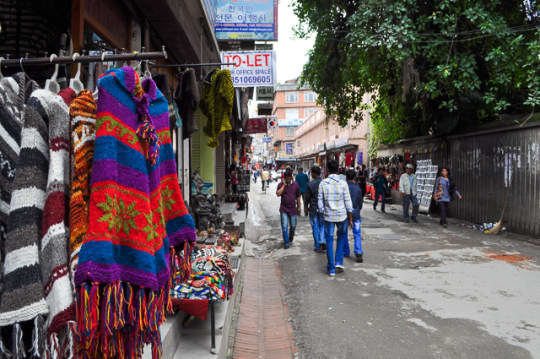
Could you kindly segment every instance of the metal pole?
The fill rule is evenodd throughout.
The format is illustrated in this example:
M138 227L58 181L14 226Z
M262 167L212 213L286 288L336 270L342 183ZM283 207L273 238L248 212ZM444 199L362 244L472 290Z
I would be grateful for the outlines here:
M1 66L9 67L18 66L48 65L49 64L61 64L82 63L118 61L141 61L155 59L167 59L167 53L164 46L160 52L147 52L135 53L113 54L89 55L78 56L74 60L72 56L65 56L50 58L51 57L31 58L7 59L1 61Z

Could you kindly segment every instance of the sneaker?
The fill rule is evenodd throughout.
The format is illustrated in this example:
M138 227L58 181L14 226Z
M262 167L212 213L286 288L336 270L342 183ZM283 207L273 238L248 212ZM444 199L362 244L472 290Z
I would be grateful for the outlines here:
M342 266L340 266L336 265L336 273L343 273L344 271L344 267Z
M373 206L373 210L376 211L377 210L376 206Z
M443 224L443 227L446 228L447 228L447 224Z
M403 220L406 222L404 223L410 223L410 220L408 219Z
M329 272L329 276L331 277L335 277L336 274L333 272Z
M382 209L381 211L382 213L386 213L385 209Z
M285 244L284 247L284 249L289 249L290 248L290 244Z
M363 254L356 254L356 261L359 263L363 263Z
M414 223L418 223L418 220L416 218L412 218L412 220Z
M320 247L321 253L325 251L326 251L326 244L322 243L321 242Z

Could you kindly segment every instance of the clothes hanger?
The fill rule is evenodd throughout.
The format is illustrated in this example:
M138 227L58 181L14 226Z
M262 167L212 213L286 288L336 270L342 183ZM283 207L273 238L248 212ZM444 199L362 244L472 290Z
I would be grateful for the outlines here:
M56 63L54 72L52 75L50 79L46 80L45 86L44 89L48 90L56 94L61 90L57 80L59 65L57 64ZM50 61L52 64L53 59L59 56L55 55L57 54L52 54L50 57ZM21 59L21 68L22 66L22 57Z
M77 72L75 76L71 79L70 80L69 87L74 90L77 94L81 92L84 88L84 86L81 80L80 81L81 67L81 63L77 63ZM72 56L74 63L76 58L80 56L76 51Z
M145 70L143 78L145 79L152 78L152 73L150 71L149 64L148 60L145 60Z

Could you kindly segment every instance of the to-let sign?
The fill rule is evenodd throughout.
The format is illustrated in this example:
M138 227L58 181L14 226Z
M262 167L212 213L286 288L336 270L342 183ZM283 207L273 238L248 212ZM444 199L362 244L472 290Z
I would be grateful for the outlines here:
M222 63L229 63L232 65L223 65L221 69L226 69L230 70L234 87L248 87L271 86L275 86L276 79L275 64L275 51L240 51L236 52L221 52Z

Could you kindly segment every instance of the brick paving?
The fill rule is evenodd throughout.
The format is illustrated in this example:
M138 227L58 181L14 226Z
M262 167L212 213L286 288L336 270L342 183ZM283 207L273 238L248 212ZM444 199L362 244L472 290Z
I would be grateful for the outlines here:
M284 292L280 280L281 275L277 266L273 261L251 258L247 258L242 295L233 355L233 359L285 359L294 358L295 351L292 328L289 319L288 309L284 301Z

